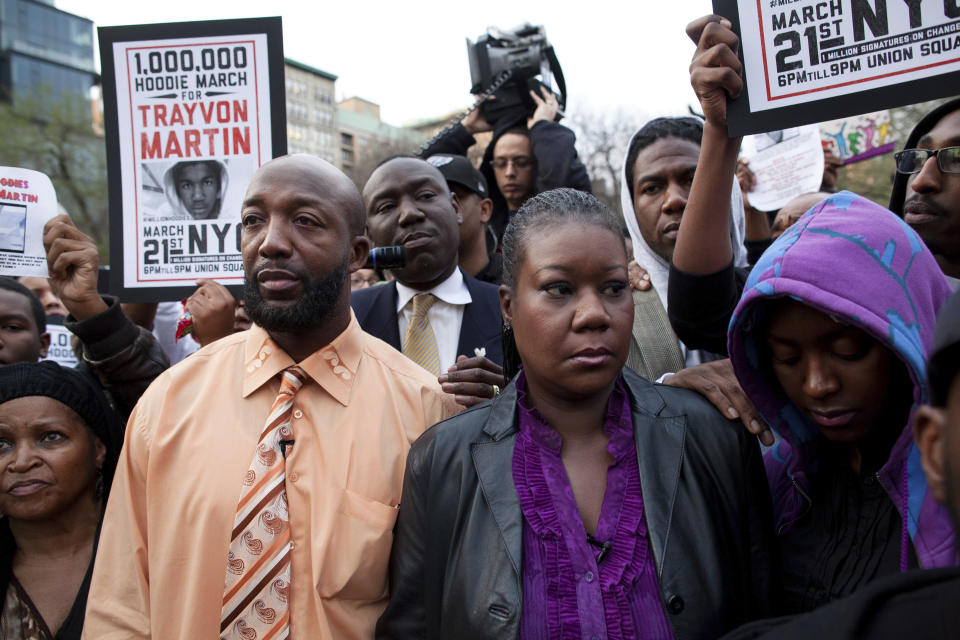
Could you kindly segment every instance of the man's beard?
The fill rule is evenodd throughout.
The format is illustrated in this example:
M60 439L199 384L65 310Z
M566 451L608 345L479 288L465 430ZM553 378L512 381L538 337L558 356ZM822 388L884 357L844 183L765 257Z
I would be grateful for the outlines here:
M278 306L262 298L257 285L257 274L264 268L256 269L244 282L244 308L250 320L267 331L295 331L309 328L323 324L330 313L339 302L344 288L348 261L346 256L343 261L330 272L318 279L312 279L306 274L281 265L271 265L295 273L300 279L304 289L303 295L290 306Z

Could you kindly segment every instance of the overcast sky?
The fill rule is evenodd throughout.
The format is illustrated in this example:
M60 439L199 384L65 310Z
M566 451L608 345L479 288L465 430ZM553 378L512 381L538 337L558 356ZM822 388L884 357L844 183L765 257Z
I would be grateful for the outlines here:
M337 99L356 95L381 104L383 119L393 125L438 116L470 104L470 80L465 39L474 40L491 25L507 29L525 22L544 25L565 74L571 108L584 107L597 111L622 109L639 117L683 114L695 100L688 79L688 65L694 48L683 32L687 22L712 10L710 0L675 0L668 2L645 0L589 0L581 3L507 0L489 0L471 3L446 0L418 0L403 2L340 0L333 2L222 0L180 0L126 1L55 0L56 7L94 20L95 27L146 23L282 15L286 56L337 75Z

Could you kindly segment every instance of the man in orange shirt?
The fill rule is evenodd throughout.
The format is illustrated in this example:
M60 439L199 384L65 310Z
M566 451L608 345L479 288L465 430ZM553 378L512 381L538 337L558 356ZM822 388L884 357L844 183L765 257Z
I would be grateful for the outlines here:
M301 638L370 638L387 599L387 568L407 449L424 429L458 411L452 397L442 392L435 377L389 346L362 331L349 309L349 273L363 266L368 251L362 199L349 179L329 164L310 156L289 156L269 162L253 176L241 212L246 311L256 326L208 345L158 378L133 411L106 513L89 596L84 639Z

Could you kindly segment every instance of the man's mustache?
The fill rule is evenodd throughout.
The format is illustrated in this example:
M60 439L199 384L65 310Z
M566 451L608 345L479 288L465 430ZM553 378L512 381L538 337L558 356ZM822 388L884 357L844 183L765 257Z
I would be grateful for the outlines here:
M906 214L907 212L922 213L929 213L937 216L944 217L948 215L947 211L940 205L931 200L924 195L914 195L907 199L904 204L903 210Z

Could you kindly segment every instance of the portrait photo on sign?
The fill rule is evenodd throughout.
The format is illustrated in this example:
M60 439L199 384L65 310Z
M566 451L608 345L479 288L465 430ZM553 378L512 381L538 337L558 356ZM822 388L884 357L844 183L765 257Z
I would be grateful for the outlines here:
M140 209L142 220L147 222L234 219L239 217L240 207L246 186L255 168L254 159L250 157L233 157L226 159L211 158L194 160L160 161L145 161L140 164Z
M25 249L26 235L27 207L23 205L0 202L0 251L23 253Z

